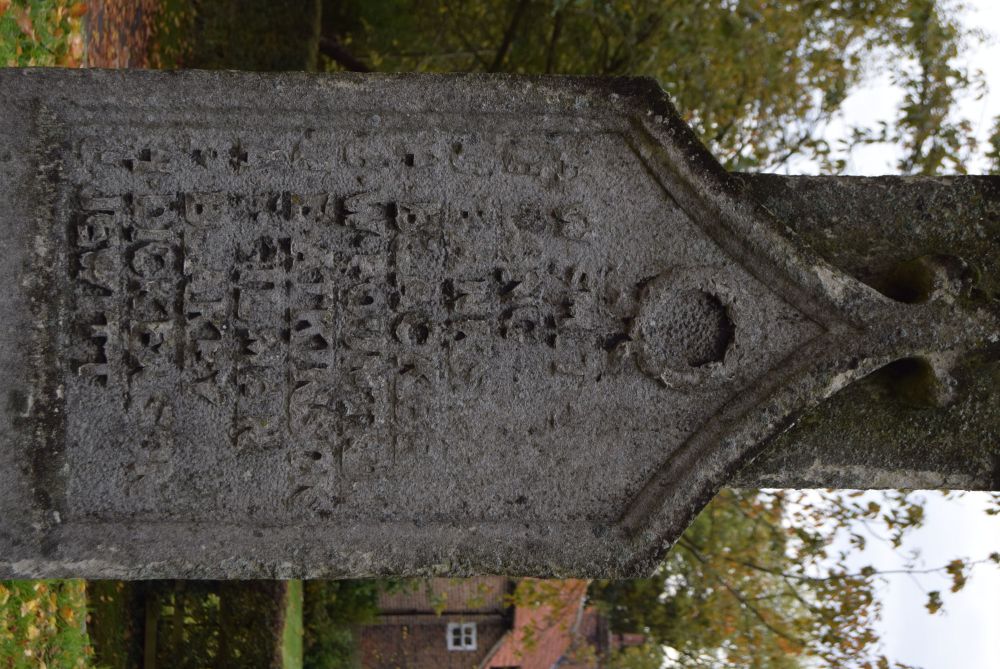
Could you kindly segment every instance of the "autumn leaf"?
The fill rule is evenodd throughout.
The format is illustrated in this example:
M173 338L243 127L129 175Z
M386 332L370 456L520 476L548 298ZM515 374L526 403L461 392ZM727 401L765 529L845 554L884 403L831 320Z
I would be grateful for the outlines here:
M84 2L77 2L70 7L69 13L72 18L79 18L86 14L88 10L87 4Z
M38 606L38 600L31 599L26 601L22 602L20 609L20 617L26 617L30 614L32 614L37 610Z
M34 28L30 14L30 10L28 8L20 7L15 9L14 14L14 18L16 23L23 33L33 40L35 40L35 35Z
M965 586L966 582L966 577L964 572L965 564L963 560L959 559L955 559L946 566L946 571L952 578L952 582L951 592L957 592Z
M77 33L70 38L69 45L69 52L71 57L76 61L80 61L83 57L84 47L83 34Z
M928 601L924 604L930 614L935 614L942 608L943 604L939 591L932 591L928 593Z

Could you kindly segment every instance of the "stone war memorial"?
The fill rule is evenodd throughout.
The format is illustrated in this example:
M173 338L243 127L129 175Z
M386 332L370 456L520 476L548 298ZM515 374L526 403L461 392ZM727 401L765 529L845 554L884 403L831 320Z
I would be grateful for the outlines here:
M331 577L399 574L646 575L707 501L722 487L1000 488L1000 177L852 178L726 174L695 138L653 80L480 76L263 75L242 73L0 70L0 391L0 577L177 578Z

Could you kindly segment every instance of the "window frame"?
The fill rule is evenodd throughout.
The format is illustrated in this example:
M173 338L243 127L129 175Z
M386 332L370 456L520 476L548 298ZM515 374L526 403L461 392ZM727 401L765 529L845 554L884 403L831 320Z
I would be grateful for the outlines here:
M448 651L473 651L477 650L477 626L475 622L451 622L447 624L446 633L446 643Z

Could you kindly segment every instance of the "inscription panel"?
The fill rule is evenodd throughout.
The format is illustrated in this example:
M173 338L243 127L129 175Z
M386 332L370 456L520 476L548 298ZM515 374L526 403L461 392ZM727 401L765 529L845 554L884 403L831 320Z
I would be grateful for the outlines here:
M950 279L923 304L896 304L800 247L719 168L651 80L484 76L330 76L191 71L170 73L0 68L0 225L3 229L0 364L7 383L0 441L0 574L8 577L177 578L277 578L490 573L602 577L647 575L694 515L737 469L804 410L892 360L921 356L935 369L996 341L996 320L973 299L952 299Z
M754 307L782 325L763 348L760 333L744 331L727 287L693 279L685 268L728 265L725 257L640 168L636 155L618 133L394 131L369 132L287 128L220 140L220 132L154 126L120 131L101 126L81 130L64 168L64 194L73 205L66 219L67 265L64 270L72 322L64 333L70 516L99 520L141 516L165 521L298 522L375 520L430 522L550 519L607 523L669 452L697 430L727 396L709 388L744 385L794 348L815 326L765 290ZM711 307L705 322L658 323L655 303L671 281L696 288L690 319ZM649 362L660 350L693 368L665 374ZM728 267L723 281L755 283L744 271Z

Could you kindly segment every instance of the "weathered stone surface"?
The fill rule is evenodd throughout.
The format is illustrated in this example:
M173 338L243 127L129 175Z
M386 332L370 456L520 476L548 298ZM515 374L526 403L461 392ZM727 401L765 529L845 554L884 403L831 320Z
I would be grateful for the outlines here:
M945 272L920 305L888 299L782 235L777 220L716 166L651 81L458 77L324 77L206 73L0 71L0 227L3 231L0 360L7 403L0 427L0 574L115 576L323 576L426 572L624 575L644 573L713 493L801 412L888 362L917 355L940 373L964 353L997 344L996 313L957 298Z
M1000 490L1000 347L994 346L960 360L940 378L955 387L953 400L941 403L909 392L929 380L917 373L877 374L858 381L801 417L730 481L731 485L750 487L936 488ZM894 274L915 259L938 258L960 268L957 296L969 309L983 309L1000 317L1000 176L923 177L791 177L772 175L740 175L751 197L762 204L802 242L819 252L824 258L856 278L891 293Z

